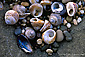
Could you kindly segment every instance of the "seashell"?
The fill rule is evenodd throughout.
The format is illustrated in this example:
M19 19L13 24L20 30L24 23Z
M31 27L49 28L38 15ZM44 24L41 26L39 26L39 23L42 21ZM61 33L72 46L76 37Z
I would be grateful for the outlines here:
M49 20L52 24L56 26L61 24L62 22L61 16L58 14L51 14L49 18Z
M53 29L49 29L45 31L42 35L42 39L46 44L50 44L54 42L56 37L56 33Z
M27 27L26 29L25 36L26 34L27 38L32 39L34 39L36 34L34 30L30 27Z
M63 3L71 2L73 0L62 0L62 4Z
M0 10L4 9L3 8L3 4L4 3L0 2Z
M35 17L40 17L42 15L43 11L43 6L38 3L35 3L31 5L29 9L30 13Z
M52 27L52 26L48 20L45 20L45 22L43 26L40 30L40 32L43 32L48 29Z
M38 45L42 44L42 39L37 39L37 44L40 44Z
M27 2L22 2L21 5L24 6L29 6L29 3Z
M41 3L41 5L51 5L51 1L47 0L43 0L39 3Z
M60 15L64 15L66 12L65 6L61 3L59 2L54 2L51 6L52 11L56 13L60 13Z
M19 19L23 19L29 15L31 14L29 13L24 13L26 12L26 8L24 6L20 5L15 5L13 8L13 10L17 11L19 13L20 17Z
M39 2L39 0L30 0L28 1L32 4Z
M19 18L19 14L15 11L14 10L10 10L6 12L5 15L5 20L6 24L12 25L18 22Z
M31 19L30 20L30 21L32 25L35 30L39 30L44 23L44 21L37 18L33 18Z
M26 38L24 35L21 35L17 37L17 42L19 47L27 53L32 53L33 51L30 43Z
M45 51L49 54L47 55L52 55L53 51L52 49L48 49Z
M69 16L74 16L77 11L78 7L78 5L76 3L72 2L68 2L66 5L67 12Z

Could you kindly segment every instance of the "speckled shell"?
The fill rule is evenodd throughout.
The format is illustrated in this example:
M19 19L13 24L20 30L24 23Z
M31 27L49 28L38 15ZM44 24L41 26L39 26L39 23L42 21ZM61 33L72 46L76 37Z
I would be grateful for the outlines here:
M54 42L56 37L56 33L53 29L49 29L45 31L42 35L42 39L46 44L50 44Z
M0 2L0 10L4 9L3 8L3 4L4 3Z
M19 18L19 14L15 11L14 10L10 10L6 12L5 15L5 20L6 24L12 25L18 22Z
M31 19L30 20L30 21L32 25L35 30L39 30L44 23L44 21L37 18L33 18Z
M49 18L49 21L55 26L60 25L62 22L61 16L58 14L51 14Z
M40 3L43 5L51 5L51 1L47 0L42 0Z
M31 5L29 9L30 13L35 17L40 17L42 15L43 11L43 6L38 3L35 3Z
M64 5L63 4L58 2L54 2L51 6L52 11L56 13L59 13L64 10ZM59 6L59 8L55 7L58 6Z
M26 34L27 38L32 39L34 39L36 34L34 30L30 27L27 27L25 32L25 36Z
M66 5L67 12L69 16L74 16L77 11L78 7L78 5L76 3L72 2L68 2Z
M52 26L48 20L45 20L45 22L43 26L40 30L40 32L43 32Z
M39 0L30 0L28 1L32 4L39 2Z

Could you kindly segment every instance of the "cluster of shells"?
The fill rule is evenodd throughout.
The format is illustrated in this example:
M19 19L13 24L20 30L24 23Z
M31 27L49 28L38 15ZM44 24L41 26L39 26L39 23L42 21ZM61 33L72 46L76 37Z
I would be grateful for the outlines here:
M43 51L44 50L49 54L47 55L52 55L53 52L56 52L59 46L58 42L59 43L63 41L63 40L70 41L72 40L72 37L70 33L70 29L73 24L76 25L78 25L82 20L82 18L85 13L84 10L85 12L85 1L79 1L75 2L70 0L61 0L60 2L53 0L41 0L43 1L35 0L30 0L27 2L22 2L10 4L10 6L11 10L8 10L5 14L5 23L8 25L13 25L17 28L15 30L15 34L17 37L17 42L19 47L26 52L31 53L33 52L33 49L39 48ZM2 4L1 1L0 4Z

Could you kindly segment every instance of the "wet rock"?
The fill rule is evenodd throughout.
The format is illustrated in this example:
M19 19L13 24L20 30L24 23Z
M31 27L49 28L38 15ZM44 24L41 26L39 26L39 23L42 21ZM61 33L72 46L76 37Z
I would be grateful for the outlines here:
M15 29L14 35L15 34L16 35L20 35L22 32L23 31L19 28Z
M28 21L25 19L23 19L22 22L25 23Z
M53 51L52 49L48 49L45 51L49 54L47 55L52 55Z
M59 46L60 45L56 42L55 42L51 45L55 48L58 48Z
M62 25L60 29L63 31L68 29L67 28L67 27L63 25Z
M80 10L80 13L83 14L84 14L84 10Z
M66 19L69 23L70 22L72 21L72 17L68 16L67 15Z
M49 45L44 45L41 49L41 51L43 51L47 49L48 47L49 49Z
M71 41L72 40L72 36L71 35L68 31L65 31L63 32L66 37L67 42L68 41Z
M62 31L61 30L57 30L57 36L56 41L59 42L63 41L64 37Z

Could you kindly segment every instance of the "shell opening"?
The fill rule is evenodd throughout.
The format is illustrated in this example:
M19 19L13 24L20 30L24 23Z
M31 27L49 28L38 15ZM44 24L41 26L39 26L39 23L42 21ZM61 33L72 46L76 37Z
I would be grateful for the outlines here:
M59 4L54 4L54 8L52 9L58 9L59 8Z
M70 9L69 13L72 15L73 13L73 9Z

